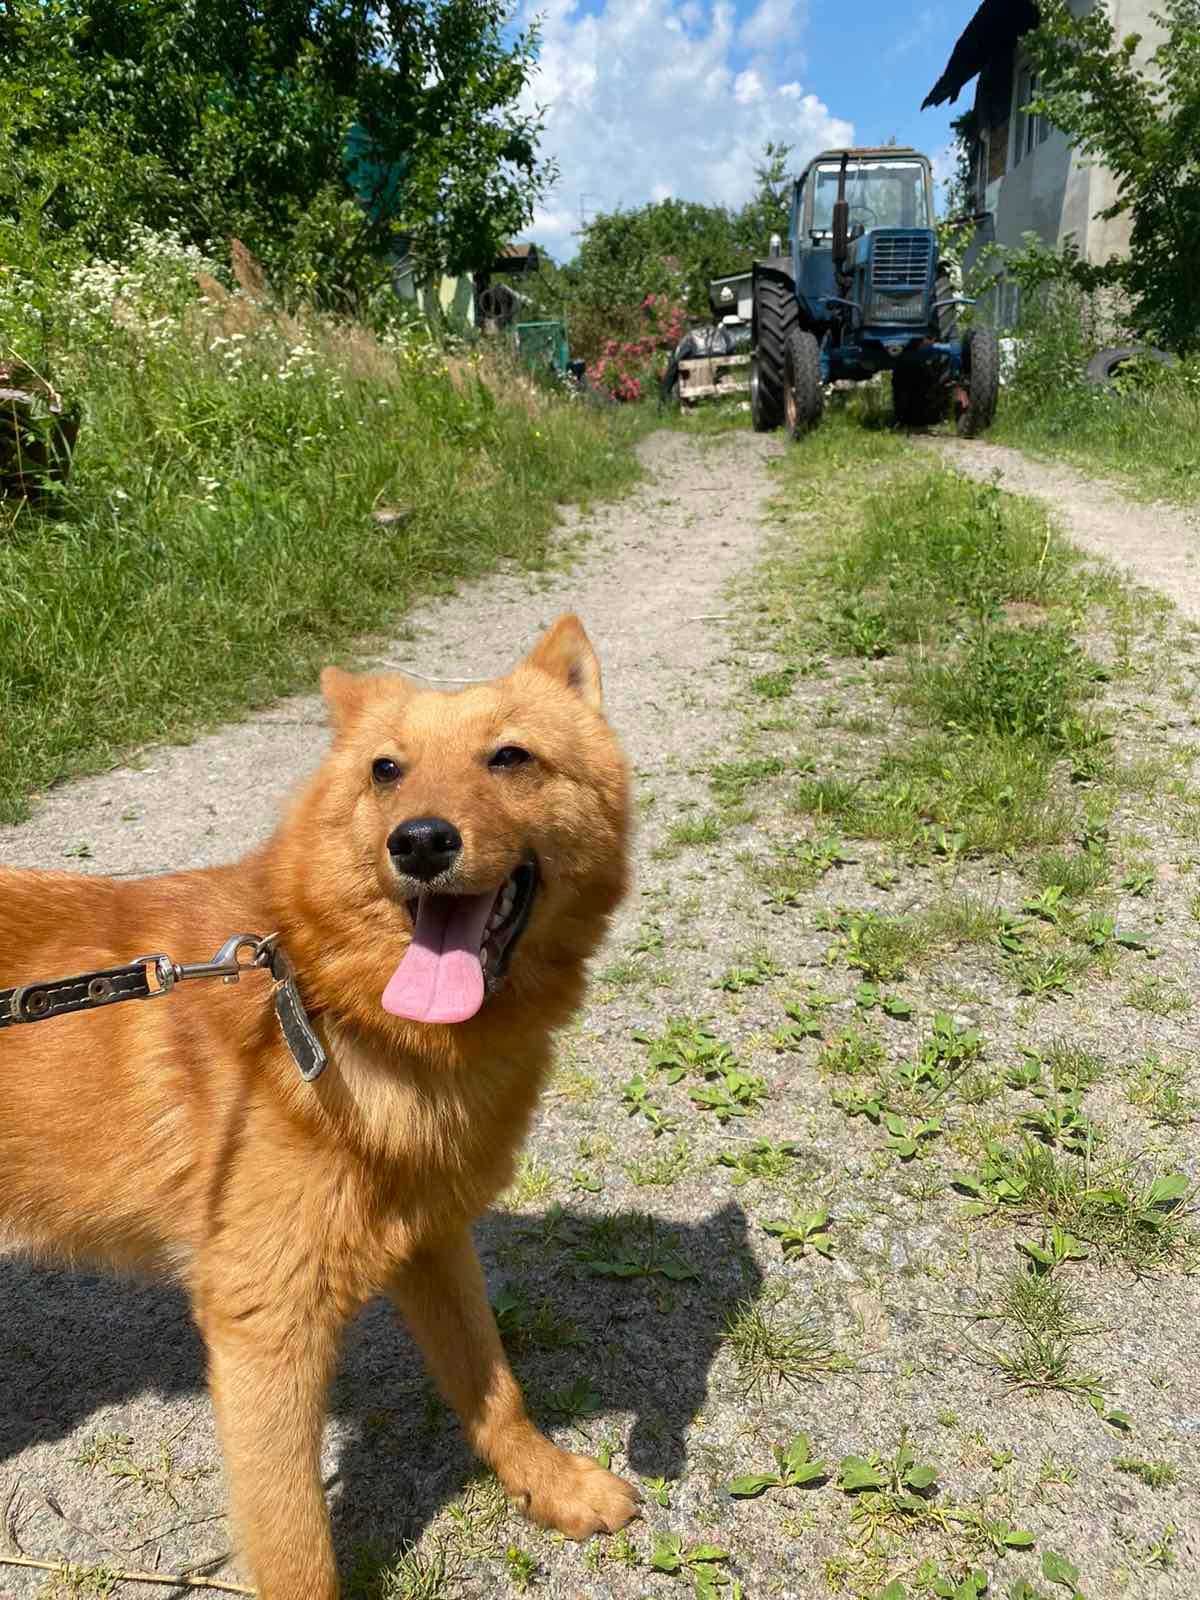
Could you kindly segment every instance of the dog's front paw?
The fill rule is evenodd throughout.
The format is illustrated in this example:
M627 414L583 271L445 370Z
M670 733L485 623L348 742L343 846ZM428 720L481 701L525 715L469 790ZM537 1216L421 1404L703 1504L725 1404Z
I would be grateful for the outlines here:
M543 1439L534 1459L524 1462L506 1485L528 1516L539 1525L562 1532L566 1536L579 1541L600 1532L614 1533L639 1514L639 1491L591 1459L561 1450Z

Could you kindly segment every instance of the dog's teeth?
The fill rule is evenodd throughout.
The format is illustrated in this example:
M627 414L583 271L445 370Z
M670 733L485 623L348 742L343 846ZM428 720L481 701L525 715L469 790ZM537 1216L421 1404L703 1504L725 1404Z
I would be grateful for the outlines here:
M489 963L491 951L485 946L481 952L480 959L481 967L486 969Z

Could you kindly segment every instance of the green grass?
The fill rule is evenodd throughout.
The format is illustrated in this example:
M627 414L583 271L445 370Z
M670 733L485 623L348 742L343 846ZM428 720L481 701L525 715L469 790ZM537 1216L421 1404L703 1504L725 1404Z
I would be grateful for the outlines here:
M0 517L0 821L22 817L31 793L71 774L102 769L133 747L159 739L180 740L312 681L321 663L343 656L363 634L396 627L413 601L509 561L533 568L552 558L556 503L618 492L637 475L629 443L645 423L637 410L580 408L536 390L500 366L443 358L427 347L388 349L359 328L257 320L237 343L214 343L219 325L176 320L155 340L114 328L65 365L58 382L84 403L85 417L69 486L53 516L8 503ZM370 514L378 507L395 507L397 521L380 525Z
M1169 1171L1154 1177L1121 1161L1098 1162L1091 1147L1072 1154L1027 1137L1019 1146L1009 1148L990 1141L984 1160L971 1172L959 1172L953 1181L962 1193L972 1197L972 1207L981 1214L995 1207L995 1214L1015 1216L1048 1229L1057 1226L1094 1248L1105 1259L1117 1259L1137 1273L1152 1273L1196 1261L1197 1239L1189 1224L1187 1186Z
M1194 501L1200 493L1200 366L1195 357L1169 370L1147 362L1124 367L1112 388L1098 389L1083 379L1088 360L1098 348L1123 346L1135 342L1119 322L1121 307L1108 290L1088 293L1058 278L1023 296L1013 379L1002 388L998 412L988 438L1046 456L1064 457L1082 467L1118 479L1126 491L1143 497Z
M921 854L990 854L1057 844L1069 835L1075 819L1075 807L1055 784L1047 752L1038 744L1006 734L987 734L960 740L932 733L905 741L883 755L875 774L867 780L829 776L801 780L792 789L791 802L796 810L833 822L847 835L890 843Z
M382 1543L359 1545L354 1549L351 1569L347 1581L347 1600L442 1600L455 1573L454 1564L444 1545L432 1542L426 1551L413 1545L397 1553L388 1553Z
M1101 847L1069 853L1056 850L1045 852L1030 864L1030 874L1039 889L1045 890L1054 886L1060 886L1069 900L1086 898L1108 883L1111 875L1111 863L1107 849Z
M881 689L895 704L901 733L876 766L845 772L825 766L791 785L792 806L849 837L884 842L915 861L1045 850L1064 844L1079 823L1080 798L1064 779L1093 784L1112 775L1111 737L1086 707L1101 671L1077 643L1082 616L1099 603L1124 618L1130 603L1113 577L1085 567L1039 503L961 478L887 432L864 427L853 406L848 414L833 413L805 450L785 458L781 521L802 517L809 529L798 557L784 537L763 572L765 626L779 661L771 673L760 671L749 687L799 682L821 672L820 657L833 655L835 672L849 680L837 657L862 657L874 707ZM841 721L871 731L887 724L858 704Z
M927 461L909 461L862 500L850 538L839 539L829 573L843 607L872 603L891 646L918 641L961 618L988 620L1002 605L1019 602L1043 607L1077 596L1083 588L1078 555L1051 527L1038 504L962 478Z
M1148 1487L1156 1490L1174 1485L1178 1480L1179 1475L1178 1470L1173 1464L1165 1461L1149 1461L1137 1458L1119 1457L1113 1461L1114 1470L1133 1476Z
M997 1305L990 1315L1008 1331L1007 1345L991 1353L1004 1380L1015 1389L1056 1390L1085 1397L1102 1392L1101 1375L1080 1365L1079 1340L1100 1331L1082 1316L1079 1292L1059 1274L1035 1274L1022 1267L1014 1270L999 1294Z
M1120 480L1123 488L1141 497L1194 502L1200 494L1200 370L1193 361L1181 374L1121 393L1058 387L1004 390L990 438L1042 455L1054 455Z

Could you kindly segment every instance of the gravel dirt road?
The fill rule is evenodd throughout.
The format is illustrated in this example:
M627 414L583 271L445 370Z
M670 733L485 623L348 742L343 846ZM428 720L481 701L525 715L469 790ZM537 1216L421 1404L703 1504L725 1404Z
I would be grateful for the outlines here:
M885 1155L881 1131L833 1110L808 1045L783 1054L769 1042L788 996L830 986L831 1024L855 1021L854 977L827 973L815 914L846 903L906 906L944 884L934 871L886 893L866 860L837 868L786 916L768 904L747 863L798 828L796 814L764 793L761 815L709 837L713 771L747 754L748 720L763 738L798 739L820 764L847 698L875 716L882 702L861 673L797 682L791 722L772 725L769 699L746 711L747 677L773 666L744 584L765 549L780 438L668 432L646 441L646 480L627 500L568 520L564 548L578 557L536 580L505 573L415 614L401 637L369 660L450 681L503 671L561 609L579 611L602 657L608 708L635 765L639 815L636 886L600 959L588 1008L570 1032L516 1189L477 1231L514 1360L538 1417L571 1448L611 1452L613 1467L644 1482L647 1521L629 1537L577 1547L539 1533L510 1513L430 1391L414 1349L382 1306L370 1307L352 1331L334 1391L324 1459L347 1594L366 1600L530 1592L567 1600L718 1593L789 1597L866 1594L868 1535L833 1478L845 1454L895 1453L903 1429L938 1470L944 1505L980 1507L970 1544L1000 1597L1023 1575L1032 1597L1072 1594L1005 1537L1023 1527L1078 1566L1088 1600L1194 1595L1200 1568L1196 1513L1195 1282L1094 1274L1087 1303L1105 1329L1096 1357L1138 1422L1134 1440L1119 1440L1084 1403L1006 1391L972 1350L974 1292L1013 1246L983 1244L957 1220L962 1200ZM178 1293L6 1260L0 1271L0 1489L9 1540L25 1553L84 1564L71 1581L0 1565L0 1596L155 1593L129 1581L106 1588L82 1569L197 1570L238 1581L198 1342ZM0 830L0 864L126 874L157 873L230 859L267 833L288 790L318 761L326 739L320 701L303 697L184 748L149 750L131 766L50 792L25 825ZM1000 449L946 444L954 465L1051 499L1068 532L1171 594L1187 617L1200 617L1193 524ZM967 956L905 984L917 1021L881 1023L884 1044L902 1054L940 1007L1004 1040L1002 1071L1023 1041L1071 1032L1101 1042L1126 1025L1144 1050L1188 1051L1187 1018L1042 1008L1034 1021ZM662 1037L672 1021L695 1033L704 1018L765 1086L759 1114L722 1120L656 1080L642 1035ZM731 1499L730 1478L773 1470L772 1448L804 1431L831 1470L814 1485ZM833 1258L784 1250L762 1224L830 1198L839 1240ZM622 1091L638 1073L676 1124L658 1137ZM1178 1464L1169 1489L1113 1469L1120 1455ZM1181 932L1170 970L1186 988L1197 965ZM729 1319L748 1304L762 1315L730 1340ZM1195 1122L1177 1140L1196 1177ZM1152 1554L1166 1526L1171 1565ZM776 1150L755 1168L755 1139Z

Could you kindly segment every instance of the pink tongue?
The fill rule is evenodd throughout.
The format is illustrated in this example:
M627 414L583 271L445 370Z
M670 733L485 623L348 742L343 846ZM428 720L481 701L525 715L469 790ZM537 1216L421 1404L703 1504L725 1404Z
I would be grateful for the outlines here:
M477 895L422 895L419 901L415 928L409 949L384 990L381 1006L390 1013L414 1021L457 1024L474 1016L484 1001L484 977L479 955L484 929L496 900L496 890Z

